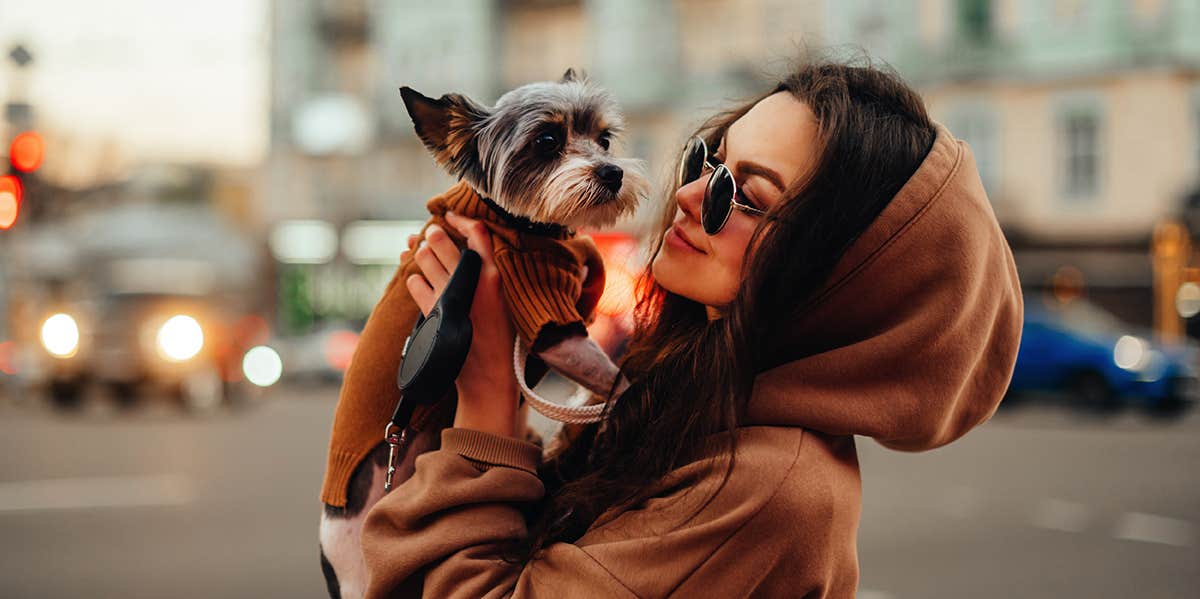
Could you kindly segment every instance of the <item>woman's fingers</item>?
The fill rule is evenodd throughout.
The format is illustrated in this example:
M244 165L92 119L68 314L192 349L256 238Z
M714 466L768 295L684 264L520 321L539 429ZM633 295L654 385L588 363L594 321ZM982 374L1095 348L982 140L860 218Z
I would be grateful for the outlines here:
M415 250L420 240L421 235L419 233L415 233L408 236L407 241L407 248L400 255L400 262L406 260Z
M445 287L461 257L461 252L447 232L436 224L431 224L426 228L424 240L415 248L414 259L423 275L410 275L405 282L411 294L423 312L428 314ZM482 277L490 281L496 278L498 274L493 261L493 248L491 236L485 224L481 221L449 212L445 214L447 225L466 236L467 246L476 251L482 259Z
M491 236L485 224L481 221L473 219L451 212L446 212L447 223L467 237L468 247L480 254L484 265L484 269L494 268L493 257L493 246Z
M452 273L456 268L461 256L461 254L458 248L446 232L435 224L431 224L428 228L426 238L428 244L444 268L448 273Z
M435 291L439 293L444 286L449 277L449 273L447 269L443 264L430 246L430 242L426 240L426 242L415 251L415 260L427 280L433 287Z
M437 296L434 290L423 276L418 274L413 274L406 278L405 283L408 290L420 309L422 313L428 315L434 306Z

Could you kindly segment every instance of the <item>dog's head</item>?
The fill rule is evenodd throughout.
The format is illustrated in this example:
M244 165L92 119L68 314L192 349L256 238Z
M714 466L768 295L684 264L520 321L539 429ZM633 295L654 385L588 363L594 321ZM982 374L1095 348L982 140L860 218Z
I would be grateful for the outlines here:
M606 227L633 211L648 189L640 160L615 158L609 151L611 142L622 130L623 120L611 95L569 69L559 81L530 83L503 94L492 108L485 107L460 94L447 94L433 100L407 87L401 88L403 99L421 140L443 167L510 212L540 222L556 223L572 227Z

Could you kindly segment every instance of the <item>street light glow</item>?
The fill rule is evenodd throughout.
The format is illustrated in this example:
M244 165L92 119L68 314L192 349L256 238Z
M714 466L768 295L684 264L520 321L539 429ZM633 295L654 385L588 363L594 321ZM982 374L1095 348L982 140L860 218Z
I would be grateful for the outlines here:
M58 313L48 317L41 327L41 340L44 347L49 353L57 357L66 358L73 356L78 349L79 337L79 330L76 322L70 315L63 313Z
M167 320L158 331L157 342L160 352L168 359L174 361L183 361L191 358L198 354L203 345L203 332L199 324L193 317L185 315L176 315Z
M31 172L37 169L42 163L44 152L44 143L42 137L35 132L27 131L16 136L10 147L10 162L15 169L24 172Z
M16 220L18 215L19 209L17 198L12 192L4 190L0 190L0 229L10 229Z

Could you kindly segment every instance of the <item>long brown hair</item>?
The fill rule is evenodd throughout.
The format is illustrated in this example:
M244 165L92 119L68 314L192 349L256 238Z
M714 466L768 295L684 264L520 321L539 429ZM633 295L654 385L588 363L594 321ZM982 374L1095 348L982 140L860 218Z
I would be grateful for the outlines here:
M698 456L707 436L736 428L757 373L798 356L779 357L777 350L788 341L771 337L772 324L796 318L812 295L818 291L843 251L863 232L912 175L931 148L936 132L921 98L889 67L859 66L821 59L807 59L768 91L703 123L697 132L714 149L730 125L748 112L760 99L785 91L808 105L817 117L819 158L807 178L793 183L754 231L743 266L744 278L733 302L722 308L722 318L710 321L704 305L660 287L646 266L635 311L635 330L621 368L633 385L615 402L609 401L605 421L585 427L573 442L546 459L539 472L547 491L542 503L528 507L529 536L501 553L511 561L528 560L552 542L577 540L608 509L637 505L657 479ZM676 214L673 184L664 200L662 221L652 241L655 257ZM735 435L720 436L728 460L721 486L727 481L736 449Z

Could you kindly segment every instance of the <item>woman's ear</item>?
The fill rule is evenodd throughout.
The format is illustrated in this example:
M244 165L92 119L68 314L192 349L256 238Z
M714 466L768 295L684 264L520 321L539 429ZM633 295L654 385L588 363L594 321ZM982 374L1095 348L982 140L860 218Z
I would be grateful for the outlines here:
M435 100L406 86L400 89L406 108L413 121L417 133L423 143L432 153L436 161L453 174L463 175L473 168L478 168L477 135L480 126L489 113L488 109L461 94L446 94Z

